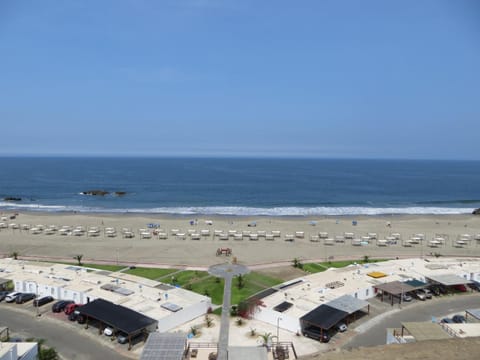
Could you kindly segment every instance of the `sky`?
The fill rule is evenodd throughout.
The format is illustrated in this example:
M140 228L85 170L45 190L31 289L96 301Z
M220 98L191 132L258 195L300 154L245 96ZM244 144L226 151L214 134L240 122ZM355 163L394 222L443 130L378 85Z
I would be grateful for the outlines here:
M239 0L173 0L169 1L125 0L22 0L0 0L0 155L233 156L347 158L456 159L480 160L477 144L480 132L480 2L475 0L356 0L269 1Z

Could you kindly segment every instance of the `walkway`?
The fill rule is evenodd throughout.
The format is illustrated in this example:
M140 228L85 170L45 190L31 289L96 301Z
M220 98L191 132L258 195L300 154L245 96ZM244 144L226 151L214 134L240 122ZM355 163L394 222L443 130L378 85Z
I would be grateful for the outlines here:
M231 290L232 280L234 276L247 274L249 270L246 266L235 264L228 264L215 265L209 268L209 273L214 276L224 278L224 290L220 330L218 348L217 360L228 360L229 329L230 312L231 300Z

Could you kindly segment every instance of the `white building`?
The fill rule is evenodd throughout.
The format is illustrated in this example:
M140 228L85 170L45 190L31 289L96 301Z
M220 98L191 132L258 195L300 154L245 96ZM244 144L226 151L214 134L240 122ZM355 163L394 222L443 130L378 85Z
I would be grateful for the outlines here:
M4 342L0 342L0 360L33 360L37 359L38 349L38 344L35 342L14 343Z
M0 271L2 278L9 279L13 282L15 291L36 293L39 297L48 295L58 299L73 300L77 303L84 304L99 298L124 306L157 320L159 331L167 331L205 314L212 306L210 298L190 291L159 282L119 272L112 272L62 264L23 261L10 259L0 259Z

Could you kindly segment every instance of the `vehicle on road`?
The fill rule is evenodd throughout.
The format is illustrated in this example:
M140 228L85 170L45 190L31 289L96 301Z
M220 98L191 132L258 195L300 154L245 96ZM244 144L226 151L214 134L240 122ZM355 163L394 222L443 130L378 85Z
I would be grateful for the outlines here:
M54 298L51 296L43 296L43 297L35 299L33 302L33 306L38 307L44 305L53 301L54 301Z
M311 327L307 327L303 329L303 335L305 336L324 343L328 343L330 340L330 336L324 331L322 332L319 328Z
M71 300L61 300L59 301L58 301L52 305L52 312L56 313L61 312L63 311L68 304L71 304L75 302Z
M452 318L453 322L456 323L466 323L466 318L464 316L460 315L454 315Z
M7 296L5 296L5 302L11 303L15 301L17 298L17 296L21 294L21 292L15 291L12 292L7 294Z
M35 299L36 295L37 294L31 293L21 293L16 297L15 302L18 304L22 304L28 301Z

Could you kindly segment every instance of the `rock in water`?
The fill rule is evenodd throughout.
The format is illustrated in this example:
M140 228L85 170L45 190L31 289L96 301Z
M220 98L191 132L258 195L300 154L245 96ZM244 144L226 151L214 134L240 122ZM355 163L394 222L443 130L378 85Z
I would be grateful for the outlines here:
M86 191L83 191L82 194L85 195L99 196L103 196L109 194L109 192L108 191L100 190L90 190Z

